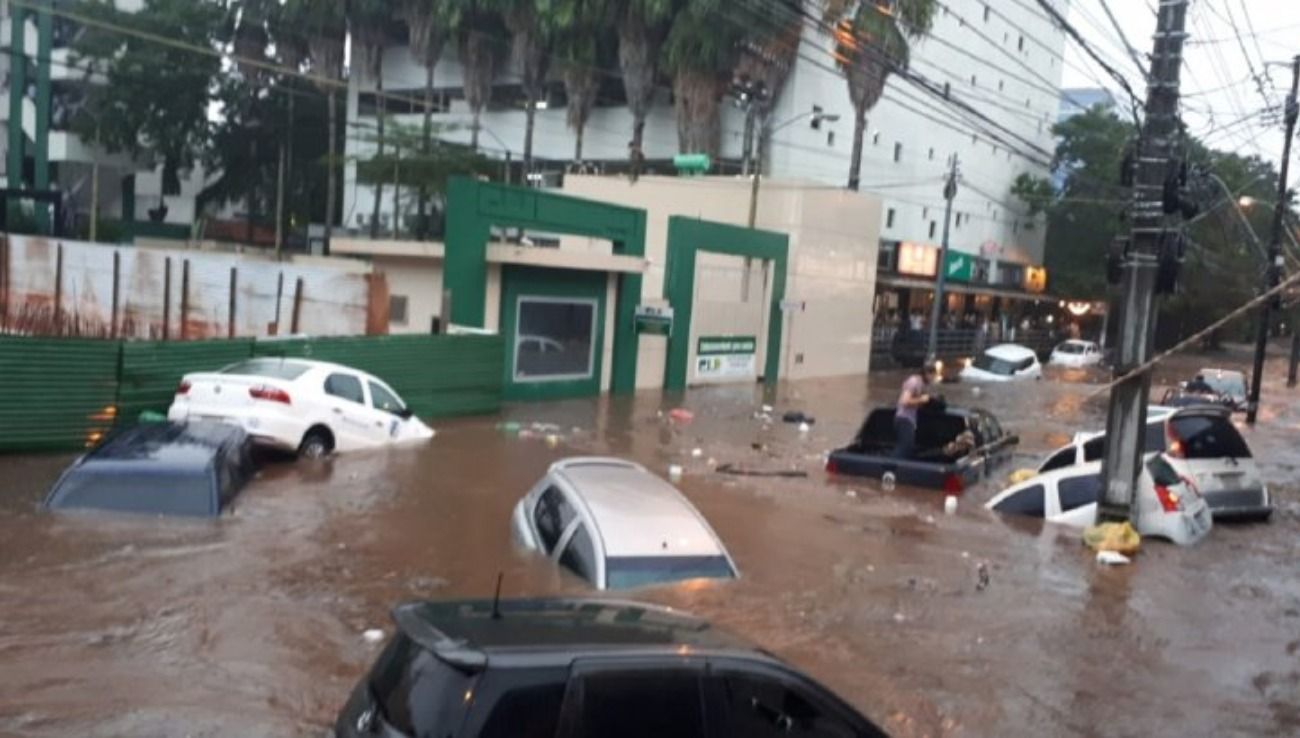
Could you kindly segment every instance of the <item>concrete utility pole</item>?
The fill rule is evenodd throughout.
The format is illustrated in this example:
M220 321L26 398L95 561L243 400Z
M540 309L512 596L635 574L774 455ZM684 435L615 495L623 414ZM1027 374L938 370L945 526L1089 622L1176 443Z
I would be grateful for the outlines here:
M953 202L957 193L957 186L959 175L959 163L958 158L955 153L950 160L950 170L942 193L946 201L945 210L944 227L941 248L938 260L936 287L934 299L931 311L927 357L927 363L933 364L937 359L938 326L944 298L947 270L946 263L949 250L950 230Z
M1161 242L1168 232L1164 207L1164 187L1171 174L1170 164L1178 131L1179 87L1188 0L1161 0L1149 75L1145 119L1136 150L1130 250L1125 258L1115 377L1122 376L1148 360L1154 335L1156 279ZM1134 489L1140 472L1150 384L1150 373L1143 373L1116 386L1110 393L1103 472L1105 483L1098 511L1098 522L1129 520Z
M1263 290L1267 291L1278 285L1284 264L1281 247L1283 220L1288 204L1287 189L1291 144L1300 108L1297 103L1297 93L1300 86L1300 56L1296 56L1292 64L1293 77L1291 89L1286 101L1285 114L1285 135L1276 202L1268 253L1268 265L1266 269ZM1254 424L1257 418L1264 363L1274 307L1281 299L1268 300L1261 306L1246 421Z

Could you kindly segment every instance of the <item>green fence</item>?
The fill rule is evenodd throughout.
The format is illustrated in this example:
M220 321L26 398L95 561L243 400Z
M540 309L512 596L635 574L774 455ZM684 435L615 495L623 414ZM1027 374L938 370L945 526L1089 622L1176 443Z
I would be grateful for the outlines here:
M131 423L144 411L165 412L184 373L212 370L251 356L294 356L341 363L375 374L389 383L421 417L495 413L501 406L503 340L494 336L430 336L424 335L257 341L250 339L183 342L149 342L11 337L0 335L0 452L75 450L87 446L112 427L116 419Z
M120 343L112 341L0 336L0 451L78 450L94 442L113 425L116 415Z

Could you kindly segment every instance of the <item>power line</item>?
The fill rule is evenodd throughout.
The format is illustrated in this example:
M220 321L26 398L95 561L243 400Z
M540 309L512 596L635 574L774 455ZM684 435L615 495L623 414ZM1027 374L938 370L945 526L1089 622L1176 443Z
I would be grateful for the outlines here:
M1140 100L1129 84L1127 79L1102 59L1098 53L1091 47L1077 30L1046 0L1036 0L1039 6L1054 19L1062 30L1075 41L1078 46L1084 51L1118 83L1129 97L1135 124L1140 126L1141 117L1139 113Z

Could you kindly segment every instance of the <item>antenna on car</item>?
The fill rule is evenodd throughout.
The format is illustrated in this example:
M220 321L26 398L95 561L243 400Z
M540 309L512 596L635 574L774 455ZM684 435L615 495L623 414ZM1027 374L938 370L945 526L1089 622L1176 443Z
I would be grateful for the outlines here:
M504 572L499 572L497 580L493 602L492 613L491 617L494 619L501 619L502 616L499 608L502 583L503 582Z

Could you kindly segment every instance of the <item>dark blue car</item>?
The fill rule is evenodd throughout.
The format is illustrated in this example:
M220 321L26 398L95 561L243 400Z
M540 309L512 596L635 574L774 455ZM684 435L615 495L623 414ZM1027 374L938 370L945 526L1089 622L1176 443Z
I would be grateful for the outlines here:
M140 425L116 432L65 470L46 497L45 506L49 510L90 509L141 514L215 517L229 504L253 473L249 439L241 428L221 423L159 423Z

